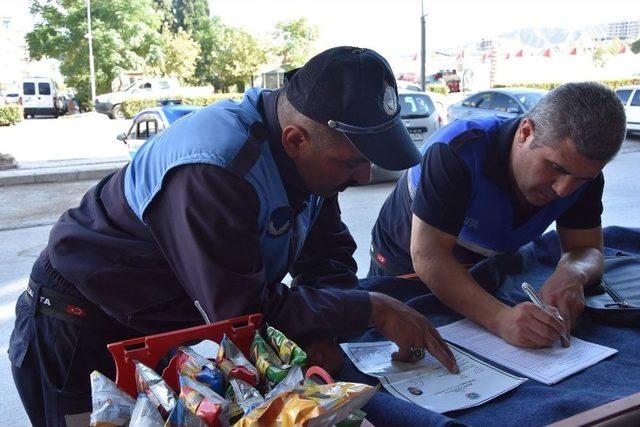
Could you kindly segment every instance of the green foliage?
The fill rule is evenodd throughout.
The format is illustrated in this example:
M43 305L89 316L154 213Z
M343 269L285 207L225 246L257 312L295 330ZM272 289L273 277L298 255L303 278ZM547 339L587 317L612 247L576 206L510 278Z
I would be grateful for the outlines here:
M316 27L309 24L305 18L299 18L292 20L279 22L276 26L276 31L274 35L276 42L274 53L281 58L281 67L286 71L302 66L308 60L310 56L312 45L318 37L318 31Z
M201 48L201 54L198 61L196 73L198 77L196 83L213 85L216 91L227 92L233 85L238 92L243 92L245 84L257 73L259 65L266 61L265 50L253 36L244 30L224 25L219 18L215 17L197 35Z
M623 42L619 39L613 39L613 40L596 48L593 54L593 61L596 66L603 67L609 59L619 53L624 46Z
M152 0L140 0L133 2L126 0L92 0L91 5L93 41L93 51L95 59L96 89L98 94L111 91L110 83L121 71L143 69L149 58L151 48L159 44L159 31L160 17L153 6ZM84 0L31 0L31 12L36 18L35 27L26 37L32 59L53 58L61 60L60 71L65 77L65 84L78 89L78 98L84 107L89 100L89 61L88 52L86 7Z
M427 84L426 86L426 90L430 92L438 93L440 94L447 95L450 91L448 86L444 84Z
M172 99L180 99L184 105L206 106L224 99L231 99L239 101L243 95L242 93L219 93L206 96L194 97L172 97ZM156 99L132 99L124 101L120 104L124 113L127 118L132 118L135 114L144 109L158 106L160 102L167 98L160 98Z
M152 76L169 76L178 78L183 84L192 80L196 69L196 61L200 54L200 46L184 30L180 29L174 33L170 31L169 27L165 25L160 34L160 44L152 49L149 56L152 58L147 66L148 74Z
M206 26L210 12L207 0L173 0L174 22L173 31L183 30L190 34L199 31Z
M0 105L0 126L6 126L15 124L23 120L23 112L22 108L18 105L12 104L7 105Z
M636 54L640 53L640 39L639 39L630 44L631 51L635 54Z
M493 88L516 87L522 87L542 89L550 90L562 84L561 82L546 82L544 83L516 83L507 85L503 84L495 84L492 86ZM640 77L635 78L606 80L598 81L613 90L616 90L618 87L630 85L640 85Z

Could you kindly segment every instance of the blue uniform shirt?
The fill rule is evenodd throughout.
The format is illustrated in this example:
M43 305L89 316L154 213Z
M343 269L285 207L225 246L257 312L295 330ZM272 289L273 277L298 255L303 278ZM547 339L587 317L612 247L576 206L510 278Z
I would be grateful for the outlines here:
M568 228L591 228L599 225L602 211L601 199L604 180L601 173L594 181L585 184L570 196L555 201L530 214L521 214L508 183L508 164L512 142L521 119L488 117L471 120L458 120L436 132L423 147L423 162L403 175L383 206L372 232L371 252L373 266L371 274L399 275L413 272L410 252L411 219L413 214L433 226L447 233L458 237L458 243L454 248L454 256L465 265L470 265L488 256L513 250L541 235L553 221Z

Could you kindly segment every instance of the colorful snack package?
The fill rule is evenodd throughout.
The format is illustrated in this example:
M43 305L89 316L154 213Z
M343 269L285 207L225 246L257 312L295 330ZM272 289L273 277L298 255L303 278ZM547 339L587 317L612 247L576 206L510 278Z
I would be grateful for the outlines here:
M258 384L259 380L259 376L256 368L247 359L239 349L225 334L220 343L216 361L218 367L223 373L227 379L234 378L240 379L254 386Z
M330 384L316 384L306 383L291 391L283 393L252 411L240 420L234 427L245 427L259 425L277 425L283 427L289 427L302 425L309 426L324 426L336 424L348 417L350 413L362 407L375 393L376 388L363 384L338 382Z
M250 349L250 355L251 361L255 364L261 379L269 386L276 385L285 378L288 372L289 365L283 365L282 363L274 351L264 340L260 335L258 331L256 331Z
M227 390L227 399L233 403L237 404L242 410L242 415L245 415L255 408L261 405L264 401L264 399L260 392L249 384L239 379L231 379L230 384Z
M283 363L288 364L297 365L301 367L305 366L307 359L307 355L296 343L289 339L280 331L268 325L266 331L268 340L271 345L276 351L278 356Z
M146 394L140 393L136 402L132 415L130 425L132 427L163 427L164 421L156 406L154 405Z
M133 398L118 388L114 382L104 375L97 371L93 371L90 376L91 383L92 403L92 412L90 418L90 426L94 427L101 426L124 426L129 422L136 403Z
M292 366L289 370L286 377L280 382L270 391L265 396L265 402L281 394L292 390L301 385L301 384L305 379L300 366Z
M169 417L163 427L206 427L206 424L186 407L183 399L179 398L176 402L175 406Z
M176 397L173 391L159 375L152 369L138 361L134 361L136 367L135 376L138 392L146 394L159 411L163 417L167 417L172 411L176 401Z
M224 427L228 426L228 410L229 402L225 399L203 384L196 381L186 376L180 376L180 388L181 386L180 398L183 399L185 407L187 408L208 426L219 427Z
M214 363L200 355L190 348L181 346L175 356L176 360L176 365L179 375L184 375L196 380L209 386L212 390L221 395L224 394L224 377L221 371L215 367Z

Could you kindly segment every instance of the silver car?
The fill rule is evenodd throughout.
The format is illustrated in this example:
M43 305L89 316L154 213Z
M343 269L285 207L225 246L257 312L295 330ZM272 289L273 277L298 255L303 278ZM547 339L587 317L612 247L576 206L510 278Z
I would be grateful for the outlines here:
M423 92L398 89L400 112L401 119L418 148L422 146L431 134L442 126L442 119L432 99L427 93ZM372 182L378 182L397 179L400 177L403 171L391 171L380 168L374 165L372 168Z
M483 91L476 94L472 95L457 103L450 105L447 111L448 122L458 119L471 118L480 116L495 115L499 115L509 117L514 117L525 113L539 101L544 96L549 92L545 90L526 88L499 88Z

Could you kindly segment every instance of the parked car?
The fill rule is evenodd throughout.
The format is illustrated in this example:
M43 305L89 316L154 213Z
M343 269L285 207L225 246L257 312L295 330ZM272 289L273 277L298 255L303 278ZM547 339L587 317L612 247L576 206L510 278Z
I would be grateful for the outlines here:
M418 148L422 146L431 134L442 126L442 119L440 114L430 95L424 92L398 89L400 112L401 119ZM391 171L380 168L374 165L372 171L372 182L378 182L397 179L401 176L402 171Z
M23 103L22 97L18 90L10 90L6 92L5 92L3 97L5 105L6 104L13 104L22 105Z
M633 86L627 86L621 87L616 90L616 93L624 106L626 115L627 132L640 132L640 85L635 85Z
M140 147L150 138L169 126L177 120L182 117L196 111L202 107L180 104L168 102L161 106L145 109L136 114L132 120L132 124L127 132L118 135L117 139L125 143L127 147L130 157L133 158Z
M126 118L121 108L121 104L124 100L136 98L155 98L172 95L180 86L178 80L174 78L147 78L134 83L122 91L108 93L97 96L94 102L95 111L107 115L113 119L124 119Z
M548 91L544 90L527 88L498 88L490 90L479 92L449 106L447 114L448 122L462 118L469 118L490 115L499 115L509 117L514 117L525 113L539 101Z
M34 117L37 115L48 115L57 118L60 113L56 105L57 92L56 87L52 79L44 77L25 77L23 80L22 89L24 113L25 119L29 116Z

